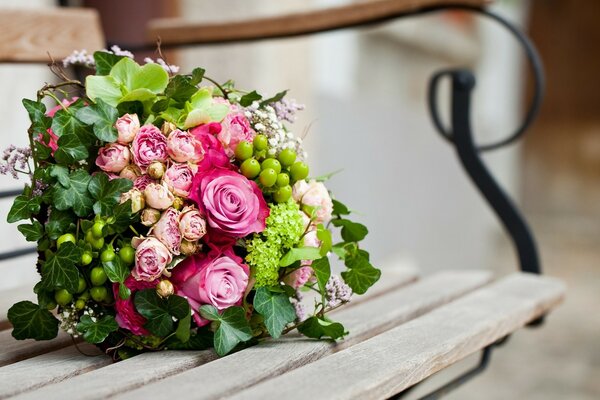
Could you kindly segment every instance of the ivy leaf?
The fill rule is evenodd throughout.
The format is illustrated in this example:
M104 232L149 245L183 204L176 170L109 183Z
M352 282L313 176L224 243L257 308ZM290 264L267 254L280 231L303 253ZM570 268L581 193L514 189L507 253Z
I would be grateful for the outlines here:
M189 303L183 297L172 295L165 299L161 298L154 289L149 289L140 291L135 294L134 303L137 311L148 320L144 327L157 336L163 337L168 335L174 331L174 324L173 317L178 320L183 319L191 313Z
M112 315L105 315L100 318L93 318L88 315L83 315L76 327L77 331L82 334L85 341L94 344L103 342L108 336L112 332L116 331L119 327L117 323Z
M224 310L221 315L214 306L208 305L202 305L199 311L203 318L213 321L219 321L219 326L214 335L214 346L215 350L219 356L224 356L236 347L239 343L248 341L253 338L252 331L248 322L244 308L236 306L230 307Z
M27 241L35 242L42 238L44 234L44 229L42 224L38 221L35 221L31 224L21 224L16 228L23 234Z
M40 199L33 198L33 199L25 195L20 195L15 198L7 216L7 222L12 223L22 220L30 218L34 214L39 211Z
M302 260L314 260L322 257L320 252L320 248L306 246L308 247L293 248L288 251L281 259L279 263L279 267L286 267L292 265L294 262Z
M86 147L81 141L79 137L75 134L70 133L68 134L64 134L58 138L58 148L55 152L54 157L59 164L67 165L71 165L78 161L86 159L89 155L88 149Z
M287 295L283 293L273 293L266 287L259 287L256 291L253 303L255 310L264 317L264 322L270 334L273 338L279 338L286 325L292 322L296 319L296 312Z
M313 261L311 265L315 274L315 275L319 289L322 294L326 292L326 285L331 275L331 269L329 260L326 256L321 258Z
M68 188L70 187L69 169L67 167L55 164L51 166L50 171L50 176L55 177L63 187Z
M124 300L128 299L131 295L131 291L124 283L120 283L119 286L119 297L123 300Z
M46 106L41 102L27 99L23 99L22 102L23 105L27 111L31 122L33 131L40 133L46 132L46 130L50 128L53 119L46 115Z
M118 113L117 109L106 102L101 98L96 98L95 103L97 104L89 105L78 110L76 113L77 118L89 125L92 125L95 136L100 140L107 142L112 142L116 141L118 134L114 125L118 117Z
M84 170L80 169L72 172L69 176L69 186L66 188L61 185L56 185L53 190L53 202L54 206L57 210L64 211L72 208L76 215L83 217L87 216L92 210L93 200L88 191L88 185L92 177Z
M137 217L132 214L131 204L131 200L128 200L123 203L119 204L114 207L112 215L107 219L108 226L107 227L107 232L111 235L117 233L121 233L128 229L129 225L135 221Z
M200 84L204 77L205 71L205 69L201 68L197 68L193 69L190 83L195 86L196 85Z
M21 301L12 306L8 311L8 318L13 327L12 336L18 340L30 339L41 340L49 340L55 338L58 333L58 329L59 321L53 316L51 312L29 301Z
M378 281L381 275L381 271L373 266L365 256L357 251L354 253L346 252L345 263L348 268L348 270L341 273L341 275L344 280L356 294L363 294L374 284Z
M114 208L119 202L120 196L121 194L130 190L134 183L127 179L114 179L109 181L108 176L103 173L98 173L91 178L88 185L88 190L96 201L93 205L94 214L107 216L112 214Z
M130 271L128 267L121 261L120 257L115 257L112 261L104 262L102 264L104 270L109 280L114 283L123 283L129 275Z
M362 224L350 221L351 220L341 219L334 219L331 221L334 226L338 227L342 226L341 235L344 241L349 242L358 242L364 239L368 233L367 227Z
M284 90L284 91L278 93L272 97L262 101L260 104L262 106L277 102L283 99L287 93L288 90Z
M242 107L246 107L251 105L254 101L262 100L262 96L255 91L253 91L241 97L239 103Z
M61 211L53 208L50 214L48 222L45 225L46 232L51 240L55 240L63 234L66 233L75 231L75 226L76 216L72 213L68 211Z
M70 110L60 109L53 115L51 129L56 135L60 137L66 134L74 134L78 135L82 131L86 130L87 126L81 121L72 114Z
M341 215L349 215L350 211L347 206L337 200L333 199L332 198L333 208L332 214L340 216Z
M324 337L335 340L340 338L347 334L343 325L337 322L330 321L314 316L312 316L298 326L298 331L304 335L311 338L320 339Z
M186 77L182 75L177 75L172 78L167 86L165 91L165 95L179 103L183 103L189 99L199 90L193 83L192 85L190 78Z
M179 342L185 343L189 341L191 332L190 333L191 325L191 314L189 314L181 320L179 320L177 328L175 332L175 336L181 341Z
M40 288L50 290L63 288L72 293L77 292L79 281L79 272L76 263L80 261L83 250L71 242L64 242L56 253L52 254L44 263L42 267L42 279Z
M119 61L125 57L103 51L96 51L93 55L95 61L96 75L108 75L115 64Z

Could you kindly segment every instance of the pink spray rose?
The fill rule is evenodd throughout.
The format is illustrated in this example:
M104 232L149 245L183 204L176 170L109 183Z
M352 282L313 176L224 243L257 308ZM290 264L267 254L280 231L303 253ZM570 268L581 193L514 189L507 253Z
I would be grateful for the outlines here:
M195 137L187 131L182 131L177 129L177 130L172 131L167 139L167 150L169 155L174 161L181 162L191 162L198 163L203 157L204 151L201 142Z
M155 183L157 182L148 175L144 174L145 175L138 176L134 181L134 187L140 190L140 191L144 191L147 186L151 183Z
M161 276L166 267L172 260L172 255L169 250L161 241L154 237L149 237L138 243L133 243L136 248L135 259L135 265L132 271L132 276L139 281L153 281Z
M150 234L154 236L162 242L172 254L179 255L180 253L180 248L182 237L179 227L179 216L180 212L173 208L169 208L163 212L160 218L152 228Z
M140 128L132 143L131 148L135 164L139 166L143 171L154 161L164 162L168 159L166 138L156 126L148 124Z
M183 163L173 163L166 171L163 177L163 182L172 192L174 194L181 197L187 197L191 188L194 174L189 166Z
M126 114L118 118L115 124L118 133L118 137L117 141L122 144L127 144L132 142L140 129L140 123L137 114Z
M284 278L284 282L288 285L296 289L300 288L308 282L313 275L313 271L312 267L308 266L302 266L289 274Z
M230 159L227 155L221 143L217 138L217 136L222 130L221 124L217 123L211 123L207 124L201 125L190 130L190 133L201 142L204 153L203 158L199 165L199 170L207 170L214 166L220 166L218 167L233 169Z
M333 210L333 204L331 198L327 189L323 183L312 180L308 183L302 180L296 183L293 188L293 197L295 201L300 203L304 206L310 207L316 209L316 223L327 223L331 218Z
M104 171L108 172L119 173L130 163L130 152L128 147L117 143L109 143L105 147L101 148L95 162L98 167Z
M143 327L147 320L135 310L134 299L135 292L141 290L154 288L157 285L158 281L153 281L149 282L143 281L136 281L133 277L129 276L124 282L125 286L129 288L131 292L130 298L124 300L119 297L119 284L117 283L113 284L113 291L115 299L115 304L116 314L115 319L119 326L124 329L127 329L136 335L149 335L150 333Z
M212 305L220 311L233 306L241 304L248 284L249 276L249 267L242 263L242 259L234 254L232 250L228 249L223 252L200 253L189 257L184 260L173 269L171 281L175 286L177 295L185 297L190 304L195 322L199 327L210 323L199 315L198 310L201 305L208 304Z
M249 122L241 110L237 105L230 105L230 112L221 123L222 127L221 132L216 136L223 145L228 156L232 157L240 141L252 141L255 135L254 131L251 127Z
M54 153L58 148L58 141L59 137L53 132L50 127L47 131L49 138L48 144L43 141L43 136L41 133L38 137L37 140L43 143L51 149L51 154L54 155ZM71 100L65 99L62 100L62 106L58 105L52 108L46 112L46 115L53 118L57 111L58 111L64 107L67 108L73 103L78 100L78 97L73 97Z
M201 239L206 233L206 222L201 213L195 207L185 207L180 214L179 223L179 229L184 239L192 242Z
M195 175L189 197L198 205L201 212L205 215L209 225L212 229L227 236L237 238L243 237L251 233L262 232L265 228L265 221L269 214L269 209L260 190L254 181L249 180L237 172L221 168L212 168Z
M146 185L144 191L145 201L148 206L160 210L164 210L170 207L173 203L175 199L173 194L169 191L168 187L162 184L154 183L150 183Z

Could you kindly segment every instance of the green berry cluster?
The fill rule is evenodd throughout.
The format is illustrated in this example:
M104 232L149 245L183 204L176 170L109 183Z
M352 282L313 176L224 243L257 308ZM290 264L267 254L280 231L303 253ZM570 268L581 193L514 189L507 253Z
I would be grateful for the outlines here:
M247 141L243 141L238 144L235 151L236 158L240 164L240 171L246 178L255 180L260 186L264 192L272 194L273 200L277 203L285 203L292 197L292 186L295 182L305 179L309 173L309 169L306 163L297 160L297 152L291 149L284 149L276 156L269 156L268 148L269 150L268 138L264 135L260 134L255 136L252 142Z

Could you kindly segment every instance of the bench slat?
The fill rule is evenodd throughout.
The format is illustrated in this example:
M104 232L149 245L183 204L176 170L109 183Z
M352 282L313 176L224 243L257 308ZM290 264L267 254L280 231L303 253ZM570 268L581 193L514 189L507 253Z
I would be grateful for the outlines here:
M11 334L11 330L0 331L0 367L6 365L65 347L73 343L71 336L60 330L58 337L50 341L21 340L15 340Z
M143 354L128 360L89 372L84 375L79 376L23 394L17 398L24 399L36 399L42 397L46 400L68 398L74 385L79 389L78 398L102 398L144 385L151 382L180 372L213 360L216 356L213 351L203 351L201 352L168 352ZM376 297L414 281L417 277L417 269L401 265L386 269L384 279L377 283L368 294L361 296L363 300ZM350 309L355 305L351 303L345 308ZM105 384L111 382L110 386Z
M515 274L453 302L426 315L345 350L238 393L231 399L267 399L276 387L278 397L288 399L322 398L331 399L380 399L387 398L421 381L436 372L456 362L511 333L550 310L562 300L565 290L564 285L553 278L521 274Z
M458 271L438 274L400 289L351 307L341 309L335 316L350 331L350 335L336 346L330 342L309 340L292 335L263 343L155 383L130 392L122 393L120 398L133 399L159 398L194 393L204 399L220 398L269 378L283 373L316 360L341 349L358 343L383 331L424 313L436 307L475 289L489 282L491 274L483 271ZM197 386L202 381L200 393ZM62 391L63 397L68 391ZM318 396L314 398L327 398Z
M9 365L0 368L0 398L10 396L40 387L55 382L61 381L70 377L110 364L112 360L108 357L101 355L98 349L88 344L80 344L79 348L87 354L95 354L95 356L87 356L80 353L74 345Z

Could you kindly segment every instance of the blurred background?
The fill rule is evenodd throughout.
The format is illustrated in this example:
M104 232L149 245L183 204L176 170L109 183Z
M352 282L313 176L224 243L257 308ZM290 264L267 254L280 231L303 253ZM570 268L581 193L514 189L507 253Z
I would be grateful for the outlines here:
M527 105L531 80L520 49L508 33L489 20L462 12L447 12L398 20L375 27L323 34L318 36L255 43L198 47L166 52L169 63L180 65L183 72L202 65L211 77L221 82L233 77L239 87L256 89L268 95L290 88L289 96L306 105L292 129L305 136L313 177L343 168L327 185L371 228L367 245L376 264L384 268L394 265L417 266L424 275L438 270L464 268L491 269L499 276L519 268L507 237L462 170L452 148L436 134L429 118L425 101L428 79L440 68L463 66L473 69L477 79L473 109L474 129L481 143L507 136L518 124ZM550 316L543 328L518 331L505 347L495 353L488 371L447 398L457 399L600 399L600 294L600 79L600 2L567 0L496 1L491 8L523 28L535 42L546 65L547 91L540 116L522 142L484 156L489 168L528 216L538 240L545 273L562 278L570 286L566 303ZM212 22L294 12L352 2L348 0L232 0L218 2L206 0L81 0L71 4L99 8L107 41L126 47L144 42L146 21L160 17L183 17L197 21ZM26 65L0 65L0 82L4 95L0 97L1 149L11 144L25 146L28 121L19 99L34 96L37 89L52 78L46 66ZM3 275L0 290L14 288L35 281L34 257L23 257L1 265L11 273ZM0 252L27 246L15 227L2 222ZM54 7L56 2L46 0L0 0L1 7ZM0 190L18 188L20 184L1 176ZM468 360L444 374L453 375L475 362ZM0 202L0 213L5 216L11 204L6 199Z

